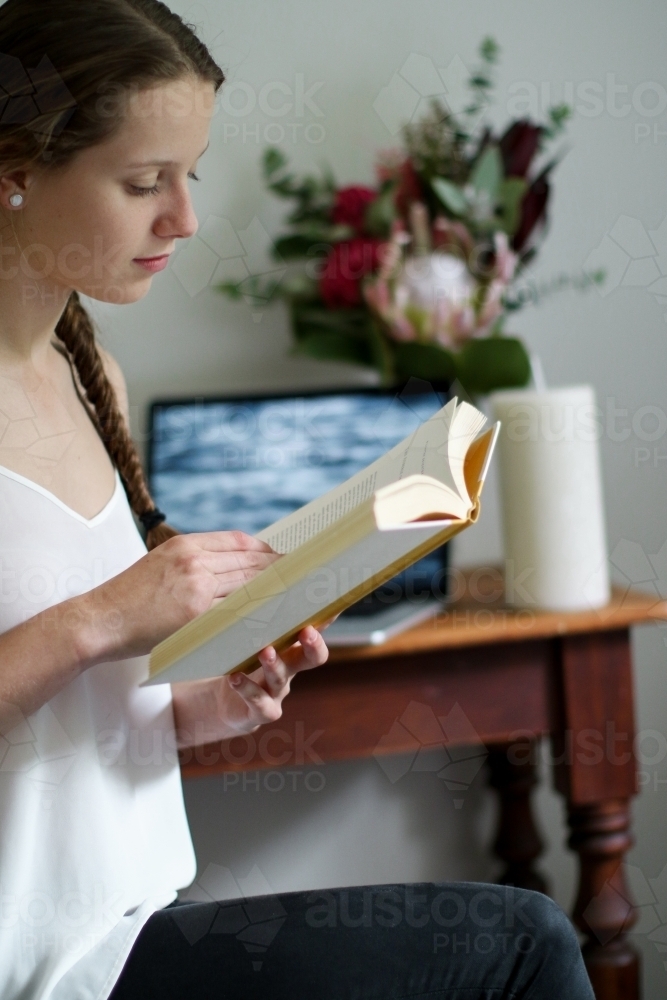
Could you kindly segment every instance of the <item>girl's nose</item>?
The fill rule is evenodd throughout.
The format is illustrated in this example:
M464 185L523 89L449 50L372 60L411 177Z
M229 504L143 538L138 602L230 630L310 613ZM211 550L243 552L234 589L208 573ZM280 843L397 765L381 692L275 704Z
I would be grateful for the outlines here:
M173 199L167 209L161 213L155 225L155 233L164 238L188 238L196 233L199 225L198 220L193 208L189 191L185 189L174 195Z

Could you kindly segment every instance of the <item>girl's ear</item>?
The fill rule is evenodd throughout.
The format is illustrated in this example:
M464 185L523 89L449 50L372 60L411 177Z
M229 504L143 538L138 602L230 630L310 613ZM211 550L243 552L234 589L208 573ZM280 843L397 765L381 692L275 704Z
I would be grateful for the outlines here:
M32 176L29 171L22 169L17 169L0 175L0 207L10 211L16 208L8 201L12 195L21 194L25 198L28 190L32 182Z

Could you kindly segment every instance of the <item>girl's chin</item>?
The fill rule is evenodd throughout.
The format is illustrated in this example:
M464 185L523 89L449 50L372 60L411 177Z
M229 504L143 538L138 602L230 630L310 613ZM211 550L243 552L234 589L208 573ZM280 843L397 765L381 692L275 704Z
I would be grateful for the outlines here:
M130 304L143 298L149 292L151 285L150 278L153 276L148 274L144 277L136 278L131 282L114 284L110 283L103 287L93 285L89 288L80 289L81 293L94 300L111 304Z

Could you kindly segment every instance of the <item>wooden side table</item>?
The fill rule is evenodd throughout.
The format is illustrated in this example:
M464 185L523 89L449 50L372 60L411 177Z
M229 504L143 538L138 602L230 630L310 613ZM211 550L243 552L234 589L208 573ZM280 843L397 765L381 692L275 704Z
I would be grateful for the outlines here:
M322 761L416 752L415 748L439 745L448 749L481 743L489 752L490 782L500 796L500 819L494 850L506 865L501 881L545 891L545 883L534 865L542 849L530 809L530 791L535 782L535 746L543 736L552 740L556 789L566 798L570 830L569 845L579 856L579 886L572 920L585 936L583 951L597 1000L639 1000L639 955L626 936L636 918L621 863L631 844L629 802L637 791L630 626L667 618L667 603L643 592L615 590L609 606L597 611L561 613L509 609L502 604L502 576L495 566L467 572L465 592L435 618L382 645L333 650L326 666L298 675L284 704L281 732L304 724L317 733L317 753ZM221 772L281 767L283 759L239 739L182 754L182 773L186 779ZM404 714L425 709L450 724L433 741L400 722Z

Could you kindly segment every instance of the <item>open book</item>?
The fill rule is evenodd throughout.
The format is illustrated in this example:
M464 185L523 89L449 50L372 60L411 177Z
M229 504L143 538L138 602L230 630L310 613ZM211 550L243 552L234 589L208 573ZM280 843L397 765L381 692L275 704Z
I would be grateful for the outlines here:
M339 486L257 534L283 557L152 649L148 684L203 678L255 668L259 650L270 644L282 650L295 641L299 631L308 624L323 624L470 525L479 516L479 498L499 430L499 423L480 434L487 418L469 403L452 400L393 449Z

